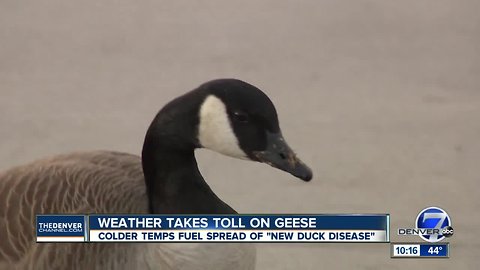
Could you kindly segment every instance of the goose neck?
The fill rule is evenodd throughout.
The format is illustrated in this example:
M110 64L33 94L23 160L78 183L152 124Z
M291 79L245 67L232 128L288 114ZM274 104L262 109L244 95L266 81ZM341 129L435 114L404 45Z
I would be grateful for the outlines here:
M194 153L195 147L186 143L180 144L162 136L154 136L156 134L148 131L142 154L142 162L148 195L150 212L154 214L227 214L236 213L233 209L217 197L204 180L198 168ZM180 138L176 135L175 139Z

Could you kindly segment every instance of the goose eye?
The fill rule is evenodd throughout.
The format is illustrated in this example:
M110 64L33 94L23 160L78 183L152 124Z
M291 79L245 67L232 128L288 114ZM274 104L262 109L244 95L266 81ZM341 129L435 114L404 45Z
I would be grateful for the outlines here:
M247 114L242 112L238 112L238 111L233 113L235 121L243 123L247 123L249 120L249 118Z

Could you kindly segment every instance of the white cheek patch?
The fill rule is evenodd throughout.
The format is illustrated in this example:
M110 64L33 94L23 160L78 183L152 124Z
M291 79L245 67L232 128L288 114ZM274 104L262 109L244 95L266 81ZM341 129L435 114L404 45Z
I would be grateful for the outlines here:
M206 98L201 106L199 118L200 119L198 137L200 144L204 147L229 156L242 159L248 159L247 156L241 148L230 124L225 105L220 99L212 95L211 95Z

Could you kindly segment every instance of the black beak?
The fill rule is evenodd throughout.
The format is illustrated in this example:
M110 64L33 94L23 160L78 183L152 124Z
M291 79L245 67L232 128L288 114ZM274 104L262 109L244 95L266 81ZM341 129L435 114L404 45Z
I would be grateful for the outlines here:
M301 161L291 149L285 141L281 133L271 133L267 132L267 148L263 151L254 151L253 156L257 161L265 163L270 165L281 170L288 172L294 176L299 178L305 181L310 181L312 178L312 172L310 168Z

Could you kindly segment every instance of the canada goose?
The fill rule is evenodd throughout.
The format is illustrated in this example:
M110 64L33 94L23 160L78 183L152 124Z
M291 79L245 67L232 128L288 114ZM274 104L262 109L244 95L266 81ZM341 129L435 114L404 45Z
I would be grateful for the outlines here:
M269 98L259 89L243 81L232 79L221 79L208 82L169 103L161 109L152 122L146 134L141 159L137 156L124 153L101 151L68 154L42 160L11 169L0 175L0 269L253 269L255 265L255 248L249 244L214 244L110 243L80 244L58 243L36 244L34 239L35 215L45 213L127 213L228 214L237 213L231 207L218 198L203 179L197 167L194 150L203 147L233 157L267 163L306 181L312 178L312 171L298 159L282 137L275 108Z

